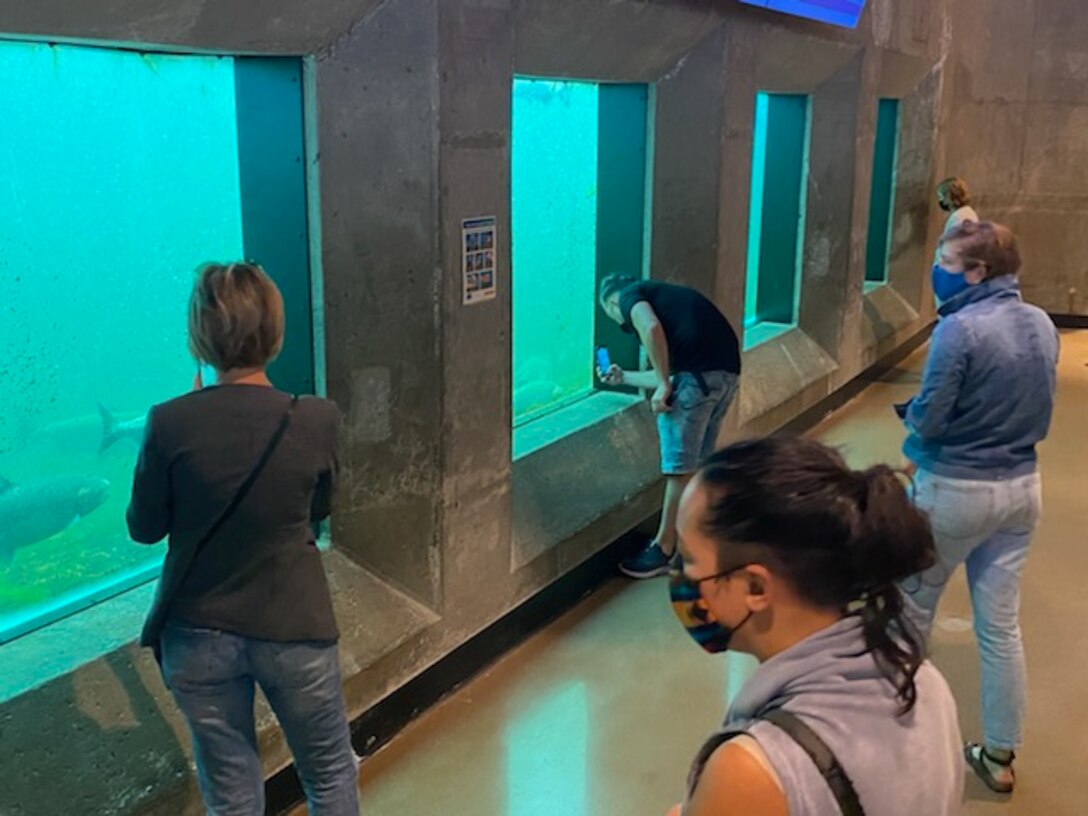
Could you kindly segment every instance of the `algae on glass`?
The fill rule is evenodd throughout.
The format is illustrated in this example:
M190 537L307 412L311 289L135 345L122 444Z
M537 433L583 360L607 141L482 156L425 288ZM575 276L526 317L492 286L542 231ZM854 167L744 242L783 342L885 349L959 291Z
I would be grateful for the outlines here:
M124 515L146 414L151 406L190 389L195 368L186 350L186 303L196 265L207 260L235 260L243 254L232 58L150 55L115 50L0 41L0 175L0 276L2 387L8 392L0 418L0 642L156 574L165 548L136 546L128 538Z
M581 82L517 78L513 84L512 195L513 424L517 425L592 392L596 261L599 97L597 84Z

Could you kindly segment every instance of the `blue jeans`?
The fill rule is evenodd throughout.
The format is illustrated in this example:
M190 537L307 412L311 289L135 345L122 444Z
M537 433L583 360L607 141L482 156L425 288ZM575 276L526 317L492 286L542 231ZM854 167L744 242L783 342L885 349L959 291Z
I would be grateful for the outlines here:
M702 373L709 392L704 394L696 378L690 373L674 374L675 398L671 411L659 414L657 418L661 452L661 468L664 475L685 475L695 472L706 458L715 452L720 428L737 391L740 376L724 371L710 371Z
M928 639L938 601L953 571L964 562L973 609L974 627L981 659L982 719L985 745L995 749L1015 750L1021 744L1023 719L1026 705L1026 667L1019 623L1020 579L1033 533L1041 512L1041 480L1038 473L1001 481L981 481L946 478L920 470L915 479L915 504L929 514L939 559L935 566L902 584L910 617Z
M308 642L281 643L254 639L214 630L169 623L161 637L164 679L189 725L192 734L200 791L210 816L264 816L264 777L257 745L253 710L255 686L259 684L277 717L291 749L310 810L314 816L358 816L357 759L352 748L340 681L336 644Z

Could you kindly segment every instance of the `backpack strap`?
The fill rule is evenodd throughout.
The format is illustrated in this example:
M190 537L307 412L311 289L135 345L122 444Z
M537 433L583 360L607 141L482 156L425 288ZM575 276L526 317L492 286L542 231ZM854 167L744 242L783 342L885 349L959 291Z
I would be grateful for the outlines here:
M832 751L816 733L798 717L785 709L779 708L768 712L759 718L775 725L789 736L808 754L827 783L844 816L864 816L864 812L856 791L850 779Z

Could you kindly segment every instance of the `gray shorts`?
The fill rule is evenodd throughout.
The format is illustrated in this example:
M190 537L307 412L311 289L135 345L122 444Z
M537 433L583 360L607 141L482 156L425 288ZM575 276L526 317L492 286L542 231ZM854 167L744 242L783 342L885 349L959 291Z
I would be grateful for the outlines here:
M673 375L675 398L671 412L659 414L657 418L661 452L661 470L664 475L683 475L694 473L705 459L716 450L720 428L737 391L739 375L723 371L709 371L701 373L709 392L705 395L695 376L686 372Z

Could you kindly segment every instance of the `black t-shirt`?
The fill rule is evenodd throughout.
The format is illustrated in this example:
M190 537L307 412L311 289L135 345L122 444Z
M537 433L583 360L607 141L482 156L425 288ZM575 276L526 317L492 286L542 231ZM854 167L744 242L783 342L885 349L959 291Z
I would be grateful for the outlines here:
M724 371L739 374L741 367L739 342L736 333L725 317L711 301L696 290L687 287L652 281L646 281L626 288L620 293L619 301L624 331L631 331L631 311L638 302L648 302L662 325L667 340L671 373L684 372Z

